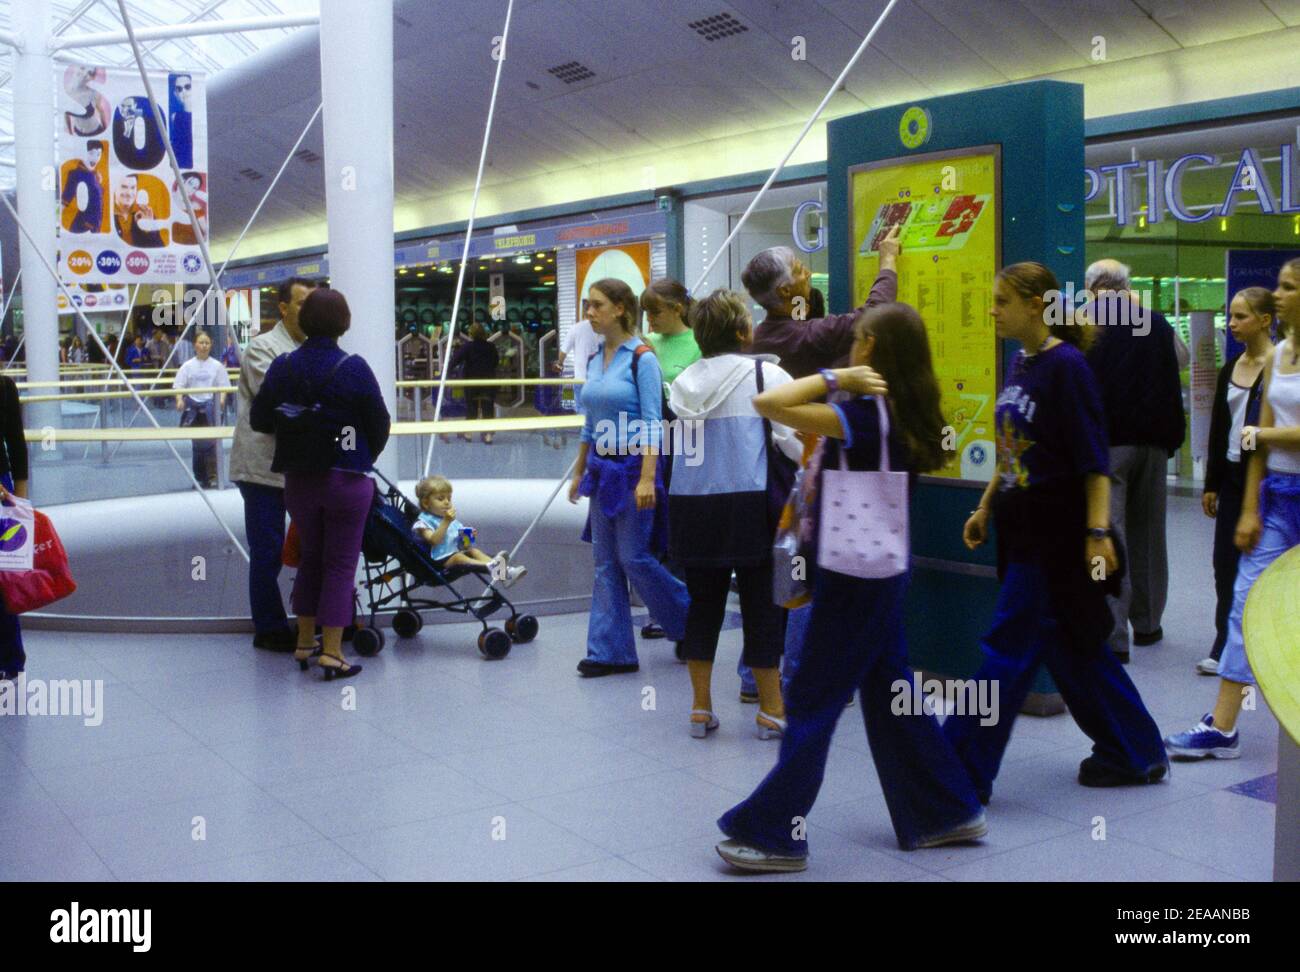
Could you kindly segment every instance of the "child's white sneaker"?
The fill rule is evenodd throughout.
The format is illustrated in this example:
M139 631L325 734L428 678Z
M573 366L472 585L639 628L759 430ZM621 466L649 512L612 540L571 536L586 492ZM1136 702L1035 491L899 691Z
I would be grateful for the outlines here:
M527 568L522 565L516 565L514 566L507 566L502 573L503 577L502 584L507 588L512 586L520 578L526 574Z

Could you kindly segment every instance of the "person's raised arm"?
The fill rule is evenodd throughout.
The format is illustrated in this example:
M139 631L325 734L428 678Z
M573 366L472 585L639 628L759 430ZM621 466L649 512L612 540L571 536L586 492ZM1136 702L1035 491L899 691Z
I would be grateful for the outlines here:
M838 413L831 406L820 401L829 391L826 379L819 374L795 380L764 391L752 400L753 407L763 417L801 432L840 438L846 437ZM832 373L840 389L855 394L885 395L889 389L877 372L866 365L846 368L834 369Z

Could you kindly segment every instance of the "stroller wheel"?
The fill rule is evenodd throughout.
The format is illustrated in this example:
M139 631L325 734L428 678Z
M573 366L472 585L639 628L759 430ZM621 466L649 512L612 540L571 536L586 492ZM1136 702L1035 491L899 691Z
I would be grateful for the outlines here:
M511 640L509 635L503 630L496 628L488 628L479 635L478 646L481 653L486 659L500 659L508 655L511 648Z
M394 616L392 626L396 637L405 639L413 637L423 628L423 619L418 612L407 609L401 609Z
M517 643L529 643L536 637L539 627L538 619L531 615L520 615L505 621L505 630L513 639Z
M382 650L384 642L383 633L378 628L357 628L352 639L352 645L360 655L368 657L376 655Z

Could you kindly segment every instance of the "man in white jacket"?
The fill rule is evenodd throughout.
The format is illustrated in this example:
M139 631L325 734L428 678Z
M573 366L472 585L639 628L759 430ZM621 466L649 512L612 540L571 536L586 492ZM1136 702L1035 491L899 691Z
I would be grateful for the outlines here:
M280 285L278 297L281 319L274 328L252 339L244 353L238 384L239 411L230 460L230 479L237 484L244 502L246 537L250 553L249 578L250 610L255 629L254 646L273 651L291 652L296 648L297 634L289 625L278 583L285 532L284 476L271 471L275 445L274 436L253 431L249 423L249 410L272 362L280 355L294 351L306 339L298 324L298 309L317 283L297 276Z

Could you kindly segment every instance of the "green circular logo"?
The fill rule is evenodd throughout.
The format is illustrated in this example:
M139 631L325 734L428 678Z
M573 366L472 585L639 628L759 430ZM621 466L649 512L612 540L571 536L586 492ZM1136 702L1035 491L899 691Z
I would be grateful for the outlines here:
M928 141L930 134L930 117L928 111L918 106L913 106L905 111L900 119L899 133L902 144L909 149L914 149L923 145Z

